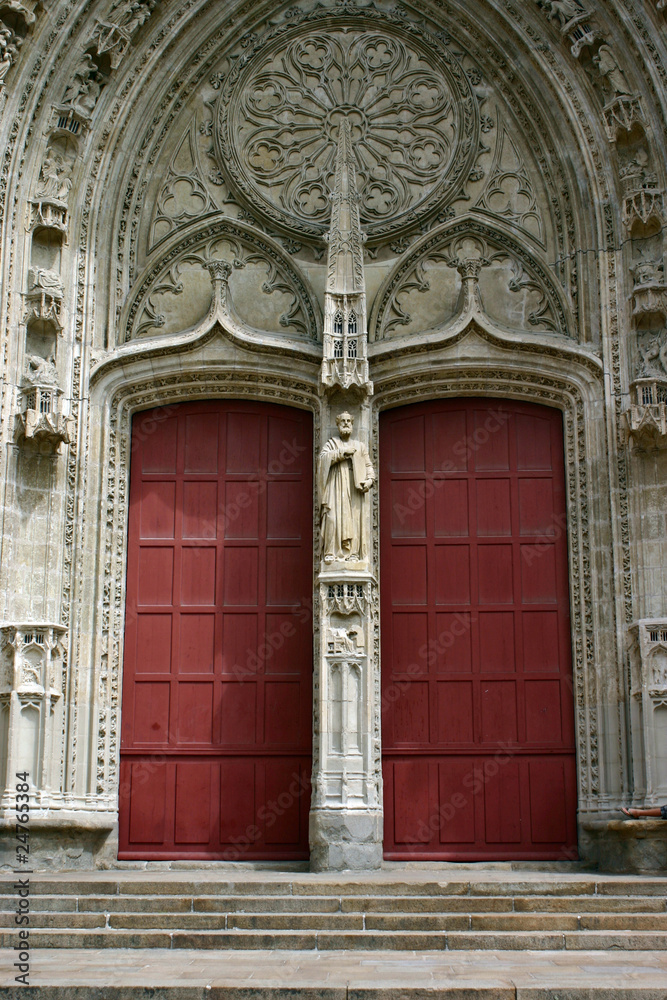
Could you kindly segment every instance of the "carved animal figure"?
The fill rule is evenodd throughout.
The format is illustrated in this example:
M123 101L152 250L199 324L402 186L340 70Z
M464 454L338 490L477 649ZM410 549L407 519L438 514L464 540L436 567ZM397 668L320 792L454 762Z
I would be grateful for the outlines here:
M549 17L557 21L563 27L574 18L586 13L578 0L544 0L543 6Z

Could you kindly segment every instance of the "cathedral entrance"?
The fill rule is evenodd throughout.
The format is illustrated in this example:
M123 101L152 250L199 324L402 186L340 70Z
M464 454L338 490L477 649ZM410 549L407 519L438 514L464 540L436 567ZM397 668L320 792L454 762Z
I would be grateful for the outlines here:
M119 859L307 859L310 801L312 682L312 417L302 410L252 402L210 401L175 405L137 414L133 421L122 718Z
M576 784L563 455L561 412L537 405L496 400L460 399L430 402L386 411L380 421L380 452L383 758L385 823L384 848L387 859L460 860L576 859Z

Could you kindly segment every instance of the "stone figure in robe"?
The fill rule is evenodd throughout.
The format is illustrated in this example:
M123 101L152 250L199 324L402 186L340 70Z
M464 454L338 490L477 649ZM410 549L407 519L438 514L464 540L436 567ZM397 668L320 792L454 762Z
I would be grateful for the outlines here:
M365 497L375 481L375 474L366 446L360 441L352 438L353 417L345 411L336 418L339 436L328 439L320 454L318 468L318 482L321 499L321 525L322 557L325 563L337 561L359 561L365 559L367 552Z

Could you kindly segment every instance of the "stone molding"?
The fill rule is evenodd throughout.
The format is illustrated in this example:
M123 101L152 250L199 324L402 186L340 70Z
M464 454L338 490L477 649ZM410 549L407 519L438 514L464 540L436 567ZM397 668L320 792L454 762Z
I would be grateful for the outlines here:
M269 364L262 368L244 367L229 359L205 360L206 350L213 341L213 336L192 355L189 368L183 369L183 353L177 349L169 355L155 349L151 374L147 378L145 366L138 360L132 365L129 359L117 367L109 363L100 367L95 382L94 401L105 413L103 439L98 443L104 488L104 516L97 524L88 527L96 537L90 541L98 555L94 575L103 581L101 606L95 609L100 625L95 642L97 669L93 688L97 693L93 714L96 721L97 749L94 762L96 796L113 799L118 777L121 673L124 619L127 506L129 475L131 416L140 410L195 399L220 398L251 398L296 406L319 412L316 370L310 380L289 375L289 364L283 365L283 371L271 371Z

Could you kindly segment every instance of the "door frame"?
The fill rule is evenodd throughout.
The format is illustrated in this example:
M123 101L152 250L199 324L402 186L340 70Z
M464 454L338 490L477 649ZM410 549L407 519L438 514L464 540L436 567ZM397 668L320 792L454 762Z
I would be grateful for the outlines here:
M319 447L321 405L314 382L305 377L267 370L234 368L220 369L200 358L191 367L181 366L183 349L164 359L168 367L158 384L147 358L154 355L154 349L123 363L118 359L94 385L93 401L104 413L101 423L104 430L91 449L91 466L99 470L96 480L92 480L90 503L100 511L96 553L95 591L89 614L93 618L93 604L97 605L97 620L102 622L102 630L92 631L94 675L91 679L91 697L87 714L97 753L90 762L89 789L108 811L116 814L119 788L122 673L126 603L126 575L129 513L129 482L133 417L142 410L163 409L166 415L171 406L186 402L221 399L254 401L294 407L312 413L314 446ZM313 602L313 625L316 630L317 604ZM313 757L318 752L314 732ZM142 433L151 433L149 425Z
M602 397L599 364L589 356L577 356L550 348L555 361L547 366L542 355L531 370L489 357L475 364L420 361L408 376L393 372L381 380L374 371L376 394L374 400L374 462L379 462L379 416L384 410L435 399L471 397L536 403L561 410L563 418L563 451L565 475L566 518L574 722L575 732L578 816L596 809L601 783L603 726L609 717L608 707L603 701L596 631L618 640L614 609L600 599L598 577L591 573L594 544L600 545L596 521L597 512L588 464L590 455L605 453L603 421L593 418L593 409ZM373 525L380 525L379 495L374 495ZM379 567L379 531L374 531L375 563ZM610 738L619 730L619 718L612 720ZM474 330L490 341L487 331ZM468 330L455 339L463 339ZM598 489L604 496L604 484Z
M471 332L485 336L485 357L480 361L446 360L426 349L397 365L394 345L382 343L373 351L375 394L371 401L373 425L372 458L377 466L379 412L386 408L448 396L470 396L515 399L557 407L563 412L569 571L579 814L595 819L600 808L600 790L615 779L604 777L603 738L613 757L621 726L620 713L602 700L602 649L606 663L621 659L622 626L617 623L614 603L600 593L601 573L591 573L594 555L609 548L610 489L604 460L599 461L595 495L589 469L590 456L605 456L606 428L599 409L603 396L601 363L591 352L573 343L558 348L556 338L539 338L549 343L525 345L522 355L508 358L508 345L473 325L451 339L456 342ZM131 416L137 411L194 399L247 398L296 406L313 412L315 453L320 449L322 404L317 392L317 379L310 365L272 357L260 371L258 360L251 368L220 363L219 348L212 342L222 335L216 330L197 341L198 357L188 358L186 344L174 344L162 354L156 345L130 345L127 357L112 359L92 374L90 403L101 414L90 442L90 476L87 506L101 513L90 530L91 557L84 577L93 595L77 620L73 649L90 648L90 673L77 684L89 685L90 699L83 706L81 694L73 693L76 727L86 726L93 737L88 765L87 794L95 798L97 812L116 813L120 725L120 691L125 605L125 576ZM377 490L371 497L375 566L379 565L379 506ZM380 678L377 658L372 683L376 701L374 724L380 740ZM379 742L373 767L381 790L381 756ZM313 760L318 760L320 737L314 717ZM319 635L318 602L314 595L314 633L316 645ZM75 769L80 773L87 751L83 746ZM374 628L374 646L379 648L379 623ZM314 496L314 526L318 518Z

